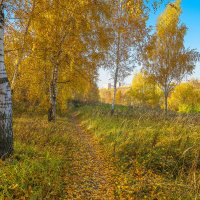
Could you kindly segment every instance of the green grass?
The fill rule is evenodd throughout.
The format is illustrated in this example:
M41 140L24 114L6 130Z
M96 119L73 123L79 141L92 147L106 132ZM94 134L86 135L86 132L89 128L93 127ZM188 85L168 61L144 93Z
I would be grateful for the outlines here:
M38 117L23 116L14 118L15 147L15 151L12 157L11 157L5 161L0 161L0 199L57 199L62 198L64 186L64 178L68 164L66 160L66 155L68 151L69 141L67 133L70 129L67 126L67 120L64 118L59 118L56 123L48 123L45 117Z
M119 171L116 184L117 188L116 193L120 199L200 199L200 119L198 115L177 115L172 112L166 121L159 110L151 110L143 107L135 108L121 106L117 107L114 117L110 115L110 105L104 105L99 106L91 105L85 105L76 109L76 113L83 126L95 136L104 147L105 151L110 154L114 163ZM58 117L57 123L48 123L46 117L38 116L18 116L14 118L15 147L15 151L13 155L5 161L0 161L0 199L63 199L67 183L66 180L69 175L70 169L70 157L71 147L76 148L71 140L71 134L75 131L70 120L66 117Z
M117 107L114 117L110 115L110 109L109 105L93 106L86 105L79 108L76 113L84 126L96 136L105 148L114 158L116 164L128 180L124 180L121 188L122 192L133 196L137 199L145 198L150 199L200 199L200 120L199 115L177 115L172 112L166 121L161 111L151 110L143 108Z

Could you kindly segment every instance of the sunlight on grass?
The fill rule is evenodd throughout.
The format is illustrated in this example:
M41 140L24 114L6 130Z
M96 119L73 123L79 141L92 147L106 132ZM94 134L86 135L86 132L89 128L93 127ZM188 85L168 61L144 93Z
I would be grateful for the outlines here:
M167 120L164 119L162 113L155 113L147 110L142 113L136 109L126 107L118 107L114 116L110 116L108 106L83 106L76 113L83 125L85 127L98 138L99 141L115 159L115 163L125 176L119 186L122 196L132 195L139 199L147 197L147 199L151 198L164 199L189 199L194 198L200 195L200 182L198 181L200 177L199 164L200 131L199 120L199 116L191 115L184 116L178 115Z
M1 199L57 199L62 196L64 185L63 179L68 163L66 160L66 155L69 144L67 133L69 130L66 125L67 121L65 121L65 125L60 118L56 124L51 124L47 123L46 118L40 117L31 117L23 116L14 120L15 144L15 151L13 156L5 161L0 163L0 195Z

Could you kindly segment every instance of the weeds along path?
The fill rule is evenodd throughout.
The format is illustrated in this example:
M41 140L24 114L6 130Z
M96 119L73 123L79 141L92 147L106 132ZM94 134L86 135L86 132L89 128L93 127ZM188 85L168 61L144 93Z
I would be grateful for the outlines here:
M105 200L111 199L115 199L115 172L114 168L108 158L106 157L102 148L98 143L92 136L92 135L84 131L78 123L74 117L72 117L71 122L72 128L70 136L72 146L70 147L69 154L69 161L70 165L67 173L66 182L67 186L66 187L66 199L101 199L99 200L107 199Z

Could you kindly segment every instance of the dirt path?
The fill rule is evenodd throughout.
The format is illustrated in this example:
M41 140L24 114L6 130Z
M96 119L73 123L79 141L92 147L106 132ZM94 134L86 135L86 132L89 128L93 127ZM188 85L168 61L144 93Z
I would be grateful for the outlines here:
M67 187L66 188L66 199L79 199L88 200L86 199L112 200L116 199L115 196L115 171L112 165L110 160L106 157L103 149L93 137L92 139L92 135L84 131L83 130L74 118L72 118L72 128L70 137L72 145L70 149L69 156L70 166L68 170L68 175L66 178Z

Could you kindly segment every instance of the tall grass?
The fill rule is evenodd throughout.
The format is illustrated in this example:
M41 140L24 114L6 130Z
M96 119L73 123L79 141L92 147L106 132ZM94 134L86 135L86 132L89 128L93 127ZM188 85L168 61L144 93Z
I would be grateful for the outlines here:
M67 149L69 145L69 140L68 136L69 128L67 128L67 120L63 118L58 119L57 123L48 124L46 118L39 116L36 117L24 116L14 118L15 147L15 151L12 157L3 162L0 160L0 199L62 199L64 184L63 180L65 175L68 164L66 159Z
M200 199L200 120L199 115L179 115L172 112L166 120L161 111L143 108L117 107L114 117L110 115L109 105L93 106L86 105L79 108L77 114L83 125L90 131L95 133L100 142L113 157L117 166L123 171L127 178L122 184L121 191L125 196L129 195L139 199L143 198L154 199Z

